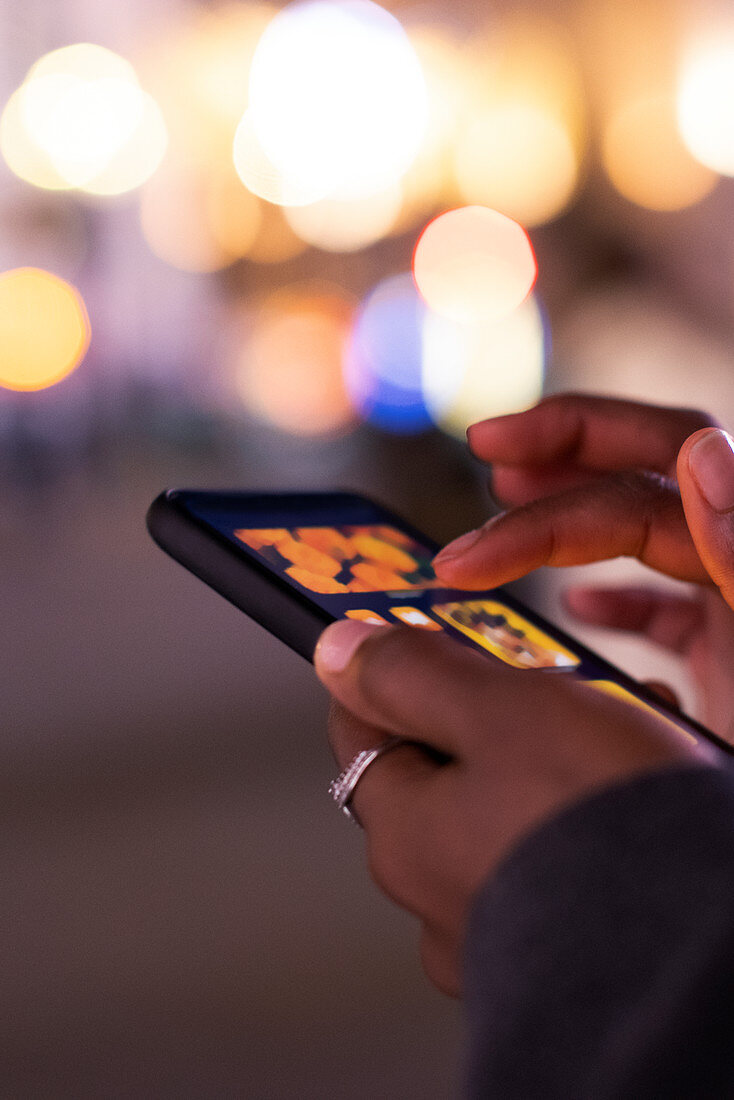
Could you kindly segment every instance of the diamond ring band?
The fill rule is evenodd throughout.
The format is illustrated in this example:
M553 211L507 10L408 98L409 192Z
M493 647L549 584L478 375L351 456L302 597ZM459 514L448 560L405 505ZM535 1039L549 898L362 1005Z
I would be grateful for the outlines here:
M358 753L336 779L329 784L329 793L336 804L351 820L358 824L358 820L350 808L349 804L359 781L369 766L382 755L399 745L406 742L404 738L393 736L373 748L363 750Z

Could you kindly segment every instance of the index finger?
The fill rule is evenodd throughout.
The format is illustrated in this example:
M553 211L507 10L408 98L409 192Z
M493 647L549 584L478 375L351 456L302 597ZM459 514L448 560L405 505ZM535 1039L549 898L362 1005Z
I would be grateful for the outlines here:
M434 569L442 582L453 587L478 590L508 583L542 566L566 567L623 556L637 557L643 564L675 578L700 583L710 582L686 525L677 487L657 474L614 474L553 497L544 498L499 514L477 531L447 546L434 560Z
M706 412L691 409L662 407L621 399L579 394L562 394L546 398L529 410L478 422L468 429L470 448L479 459L503 466L560 467L583 471L617 471L642 468L674 477L678 452L686 438L699 429L717 424Z

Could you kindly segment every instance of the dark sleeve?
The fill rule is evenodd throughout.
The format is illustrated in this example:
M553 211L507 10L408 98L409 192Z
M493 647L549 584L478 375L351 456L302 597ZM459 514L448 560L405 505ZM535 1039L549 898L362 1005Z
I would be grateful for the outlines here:
M469 1096L506 1100L618 1098L734 1097L734 770L689 767L654 773L601 792L565 811L524 840L478 895L469 924L466 953L465 1000L469 1040L467 1074Z

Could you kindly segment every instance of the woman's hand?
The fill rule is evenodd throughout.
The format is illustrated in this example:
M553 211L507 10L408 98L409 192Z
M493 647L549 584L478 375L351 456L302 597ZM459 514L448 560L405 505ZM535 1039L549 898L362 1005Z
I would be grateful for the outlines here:
M700 591L692 596L663 593L652 588L572 588L567 594L567 609L581 621L635 632L688 659L702 698L704 720L724 737L730 730L734 706L734 460L730 438L705 414L689 410L660 408L628 401L573 394L548 398L526 412L480 422L469 429L469 443L475 455L493 465L493 491L509 509L444 549L434 562L438 577L453 586L480 590L513 580L542 565L569 566L626 555L670 576L700 584Z
M441 990L459 996L464 929L471 900L484 879L526 833L562 808L607 785L660 767L718 760L720 750L696 744L663 719L600 692L572 676L514 669L461 645L446 635L405 627L376 627L343 619L326 629L315 652L316 672L334 698L329 732L339 767L343 767L361 750L379 744L391 733L415 742L394 748L374 762L359 781L352 805L366 832L371 873L384 892L422 921L422 960L428 975Z

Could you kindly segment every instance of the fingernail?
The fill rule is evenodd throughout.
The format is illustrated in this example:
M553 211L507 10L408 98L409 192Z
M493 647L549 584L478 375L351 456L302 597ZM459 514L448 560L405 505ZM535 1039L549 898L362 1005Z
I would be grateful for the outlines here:
M331 673L341 673L348 665L357 649L368 636L378 630L384 629L382 625L368 623L363 621L345 619L336 622L327 627L319 640L314 653L314 662L321 670Z
M724 512L734 508L734 441L730 435L723 430L717 429L709 432L701 437L693 446L689 454L689 467L702 493L710 505L718 512Z
M481 529L476 529L466 533L448 544L433 558L433 565L458 557L470 549L478 540L482 533Z

